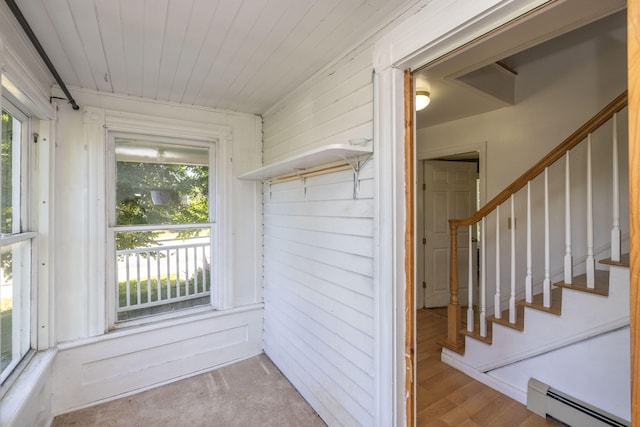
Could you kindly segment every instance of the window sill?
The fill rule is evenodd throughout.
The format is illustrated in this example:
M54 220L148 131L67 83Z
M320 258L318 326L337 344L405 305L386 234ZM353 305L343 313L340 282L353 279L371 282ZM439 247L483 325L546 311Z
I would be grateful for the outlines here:
M34 351L24 359L2 385L0 395L2 410L2 414L0 417L0 425L12 425L11 422L5 424L5 421L11 421L20 411L23 405L29 403L29 395L42 389L44 382L51 378L49 374L52 369L53 363L57 354L57 349L53 348L45 351L38 352Z
M157 330L168 327L210 319L220 318L245 312L249 312L264 309L264 303L258 303L226 310L215 310L210 307L197 308L183 311L181 316L174 315L167 317L161 316L157 316L119 324L116 328L102 335L84 339L80 339L59 344L58 347L61 351L96 343Z

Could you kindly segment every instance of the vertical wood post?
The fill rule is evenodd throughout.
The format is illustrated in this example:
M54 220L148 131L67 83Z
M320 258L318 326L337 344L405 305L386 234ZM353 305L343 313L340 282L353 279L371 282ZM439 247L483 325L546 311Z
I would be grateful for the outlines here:
M461 308L459 302L458 264L457 262L458 258L457 247L458 227L455 220L449 220L450 238L450 301L447 312L448 318L448 326L447 337L444 344L449 349L459 352L463 351L464 347L464 340L461 331Z
M414 297L415 293L414 264L415 243L414 238L414 206L415 194L414 181L415 177L414 168L414 100L413 75L410 70L404 70L404 107L405 129L404 154L405 162L405 210L406 214L405 227L405 273L406 277L405 292L405 306L406 310L405 327L405 377L406 399L406 426L415 426L415 393L415 356L414 335L415 327L414 314L415 310Z
M629 99L628 106L629 128L629 201L630 223L630 306L631 356L631 425L640 425L640 168L640 117L640 0L627 0L628 59L628 87Z

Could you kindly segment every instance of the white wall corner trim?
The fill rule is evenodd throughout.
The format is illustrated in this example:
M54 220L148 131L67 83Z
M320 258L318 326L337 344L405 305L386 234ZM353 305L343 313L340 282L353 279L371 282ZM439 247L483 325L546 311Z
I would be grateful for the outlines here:
M404 343L404 286L405 282L404 259L404 229L405 225L404 180L398 178L397 173L404 174L403 107L393 97L398 91L402 94L403 82L402 71L396 68L389 68L380 73L376 73L374 83L375 98L379 101L374 105L374 167L375 173L374 202L374 278L376 321L375 347L377 380L376 387L377 426L406 425L404 408L405 390Z
M105 124L105 114L104 110L88 107L84 107L84 128L86 147L86 153L89 173L88 180L88 196L83 207L84 213L81 217L87 222L83 225L86 230L88 245L93 246L84 249L93 255L88 258L88 267L85 271L86 276L84 282L92 285L84 287L85 295L85 328L83 332L85 336L95 336L106 332L106 313L105 309L106 283L105 271L106 219L105 155L106 151Z

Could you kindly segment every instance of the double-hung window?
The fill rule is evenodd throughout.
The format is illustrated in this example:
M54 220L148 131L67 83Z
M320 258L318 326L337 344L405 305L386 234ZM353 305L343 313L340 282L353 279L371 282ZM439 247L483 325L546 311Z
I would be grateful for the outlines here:
M0 382L5 380L32 347L31 338L31 253L32 243L35 233L28 231L28 161L29 157L27 139L29 123L27 116L5 99L2 99L2 106L0 164L0 347L0 365L1 369Z
M109 141L113 155L109 212L109 237L113 250L112 294L115 301L115 323L210 304L212 285L212 240L214 236L214 178L215 152L213 143L122 133L110 133Z

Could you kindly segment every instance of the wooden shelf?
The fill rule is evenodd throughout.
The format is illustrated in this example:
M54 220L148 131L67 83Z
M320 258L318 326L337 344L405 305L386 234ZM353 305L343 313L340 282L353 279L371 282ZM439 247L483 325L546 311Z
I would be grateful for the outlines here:
M237 178L245 180L258 180L265 181L276 177L301 173L320 166L342 161L346 163L363 155L373 154L373 148L370 146L363 146L347 144L330 144L301 153L271 164L269 164L241 175Z

